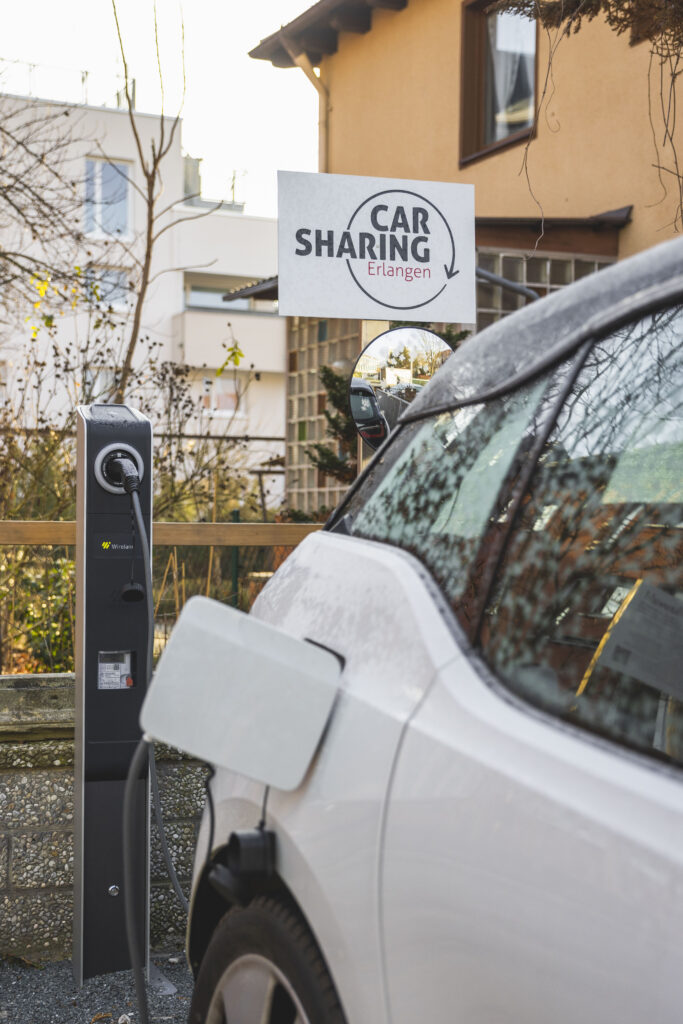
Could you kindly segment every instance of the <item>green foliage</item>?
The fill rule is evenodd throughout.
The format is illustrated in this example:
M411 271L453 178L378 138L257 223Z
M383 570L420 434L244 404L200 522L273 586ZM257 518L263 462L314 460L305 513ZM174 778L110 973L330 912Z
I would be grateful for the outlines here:
M2 641L2 658L1 671L52 672L72 671L75 593L74 563L65 549L46 548L7 548L0 556L0 625Z
M444 324L418 323L407 321L395 321L390 324L391 329L402 327L408 327L431 331L443 340L454 351L458 348L461 343L469 337L471 332L468 330L456 330L454 326L449 324Z
M233 339L229 346L224 346L227 350L227 355L222 365L216 370L216 376L219 378L228 367L238 367L241 361L244 357L244 353L241 349L239 342Z
M544 27L578 31L585 19L589 21L599 16L604 17L608 25L618 33L629 32L631 45L645 41L667 48L680 49L683 45L683 0L498 0L494 7L498 10L520 14L530 18L537 18Z
M324 474L345 483L351 483L355 477L356 473L355 464L350 463L347 455L338 455L329 447L321 443L315 443L306 449L306 453L310 461Z
M412 360L410 352L405 344L403 348L399 353L391 352L388 356L386 361L388 367L400 369L410 369L412 365Z
M23 609L19 609L28 641L27 645L36 671L64 672L73 670L74 612L75 601L74 572L75 566L72 559L52 556L42 569L24 572L22 581L24 589L22 597Z
M324 474L344 483L349 483L354 480L357 472L356 445L356 428L350 412L348 401L348 380L345 376L337 374L330 367L322 366L319 372L320 379L327 393L328 401L334 411L325 408L324 414L327 424L327 435L337 443L335 448L318 442L306 448L306 453L311 463Z
M327 393L329 403L336 412L332 413L326 408L324 414L328 424L328 435L337 440L346 451L350 451L356 442L356 429L351 414L348 399L349 382L346 376L338 374L328 366L322 366L319 372L320 380Z
M324 506L313 512L306 512L302 510L291 508L287 508L278 513L277 520L279 522L306 523L323 522L327 519L332 510Z

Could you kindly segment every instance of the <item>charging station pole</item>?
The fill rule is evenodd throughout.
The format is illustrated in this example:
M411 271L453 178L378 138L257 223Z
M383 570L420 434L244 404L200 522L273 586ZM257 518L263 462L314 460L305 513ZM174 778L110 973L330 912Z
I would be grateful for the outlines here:
M137 466L140 483L140 501L151 552L152 474L152 434L150 420L125 405L79 406L77 422L77 503L76 614L75 845L73 971L77 985L93 976L130 968L124 913L122 820L125 779L140 733L138 719L147 686L148 621L142 548L132 516L130 498L115 478L109 478L107 464L119 454L130 458ZM139 946L149 958L149 780L146 776L137 783L136 833L141 838L134 853L135 901L139 909Z

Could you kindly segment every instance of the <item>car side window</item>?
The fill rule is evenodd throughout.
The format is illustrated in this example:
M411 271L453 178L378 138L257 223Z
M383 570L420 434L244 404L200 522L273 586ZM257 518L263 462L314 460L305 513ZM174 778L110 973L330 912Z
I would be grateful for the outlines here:
M405 426L388 451L383 464L373 470L345 510L352 516L351 534L395 545L413 554L427 566L449 600L459 607L471 563L490 524L502 524L507 511L498 498L504 479L519 471L540 423L547 417L546 402L538 402L545 393L551 394L557 389L550 374L528 385L499 399L455 409Z
M543 452L517 514L483 620L480 644L485 657L510 689L533 704L627 746L683 764L683 398L683 311L678 308L644 318L596 343L588 355Z

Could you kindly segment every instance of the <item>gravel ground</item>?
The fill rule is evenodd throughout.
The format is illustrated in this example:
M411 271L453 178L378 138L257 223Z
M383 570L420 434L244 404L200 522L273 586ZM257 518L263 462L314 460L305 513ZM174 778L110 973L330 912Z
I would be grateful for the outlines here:
M5 959L0 962L0 1024L95 1024L100 1021L106 1024L135 1024L139 1019L135 998L132 972L128 971L102 976L88 980L80 990L74 984L70 960L33 966L17 959ZM176 986L177 992L170 996L148 991L150 1024L186 1024L189 1008L193 982L183 953L154 957L153 961L167 980Z

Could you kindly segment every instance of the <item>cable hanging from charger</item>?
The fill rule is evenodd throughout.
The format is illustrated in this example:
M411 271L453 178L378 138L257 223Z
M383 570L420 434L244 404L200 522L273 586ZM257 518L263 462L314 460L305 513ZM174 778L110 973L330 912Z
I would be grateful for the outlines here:
M189 903L182 890L168 850L162 816L153 744L143 736L137 744L129 770L124 791L123 852L124 894L127 937L141 1024L149 1024L149 1016L143 966L144 958L139 946L139 938L135 925L135 901L133 897L133 852L134 848L132 830L136 798L136 785L147 761L155 816L163 855L172 885L185 911L189 911ZM140 542L145 580L145 590L148 624L146 658L146 683L151 681L153 662L154 620L153 589L150 550L139 497L140 481L138 470L131 459L121 454L114 457L107 468L110 473L130 496L133 518Z
M148 623L148 642L146 656L146 677L149 684L152 675L153 661L154 614L153 597L153 589L150 553L139 496L140 480L136 466L130 458L123 456L117 456L110 462L109 473L117 475L125 491L130 495L133 517L140 541L145 579L145 588ZM182 889L170 855L163 823L157 772L153 744L150 745L149 767L153 807L159 835L162 854L172 886L185 912L189 912L189 902Z

